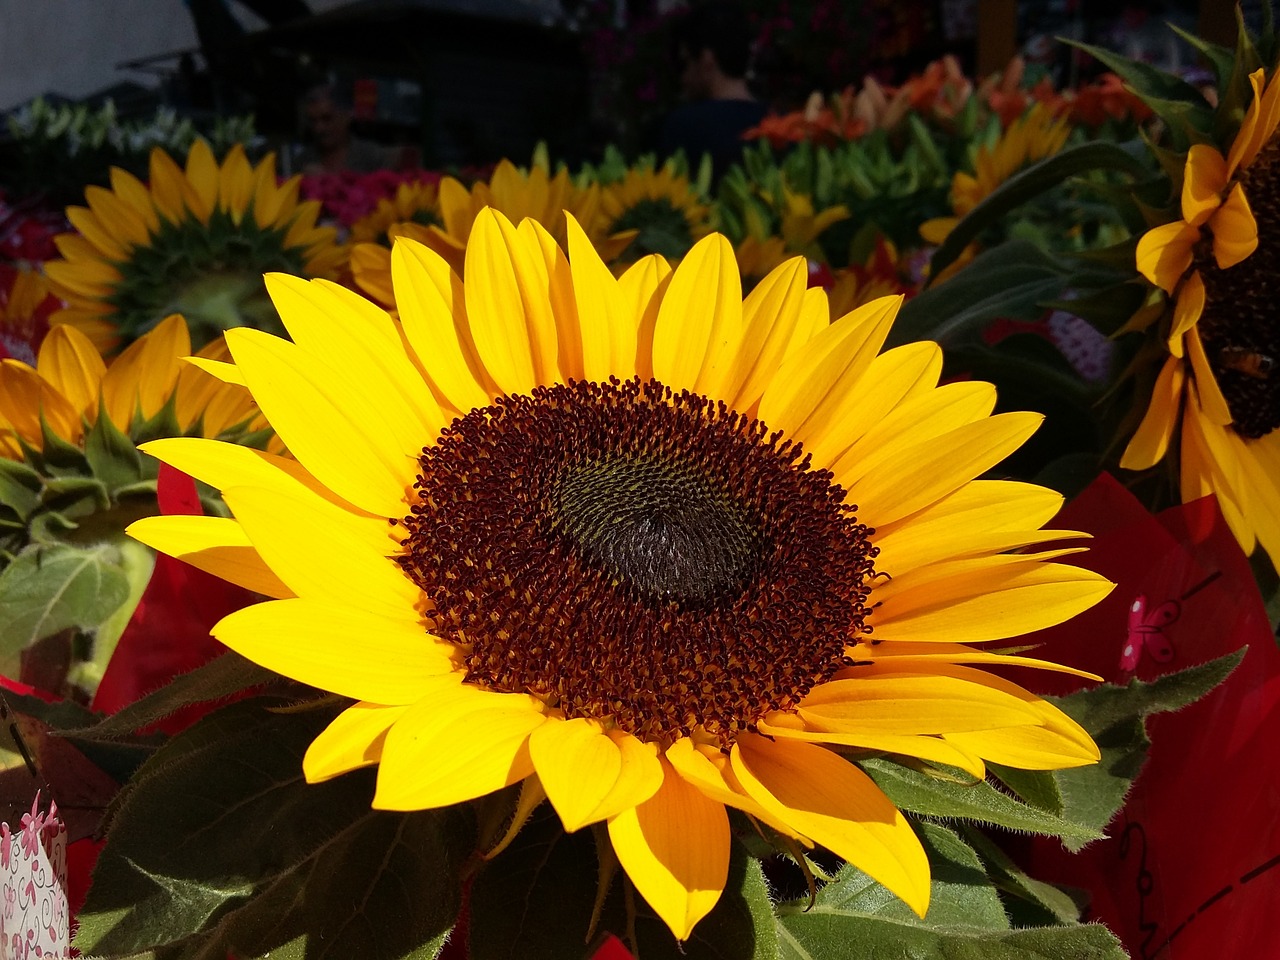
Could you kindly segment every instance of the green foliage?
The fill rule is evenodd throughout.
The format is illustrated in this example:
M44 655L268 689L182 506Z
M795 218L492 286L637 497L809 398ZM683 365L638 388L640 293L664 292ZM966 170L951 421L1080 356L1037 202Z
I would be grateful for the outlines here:
M306 785L301 772L301 754L334 714L331 709L281 711L282 699L237 702L170 741L141 768L116 807L75 942L80 952L104 957L141 956L152 958L296 957L311 960L360 956L372 960L434 958L453 923L459 906L462 868L474 844L473 827L466 808L399 814L371 810L372 774L366 770L317 785Z

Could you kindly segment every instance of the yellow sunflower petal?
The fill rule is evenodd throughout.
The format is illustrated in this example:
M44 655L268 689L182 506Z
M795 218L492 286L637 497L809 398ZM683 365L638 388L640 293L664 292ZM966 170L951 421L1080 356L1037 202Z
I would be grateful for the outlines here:
M751 796L772 813L876 879L923 917L930 898L930 870L924 851L905 817L868 777L854 765L821 746L793 741L773 742L764 737L748 735L741 738L730 753L734 771Z
M112 167L110 171L110 181L111 187L116 196L138 215L149 233L155 233L159 228L159 220L150 194L147 188L135 176L119 167Z
M308 355L292 343L256 330L241 328L226 331L227 343L254 397L282 441L310 473L354 505L389 519L405 514L406 492L416 477L415 451L402 448L398 435L388 427L381 412L363 396L333 388L343 380L332 367Z
M111 230L107 229L91 210L85 207L71 206L66 208L66 216L76 230L81 234L108 260L121 261L126 259L128 246L115 236Z
M203 571L254 592L278 599L293 597L293 593L268 567L254 548L238 522L223 517L174 515L149 517L136 521L125 530L128 534L156 550L181 560Z
M432 383L458 412L489 405L494 389L485 372L465 318L462 282L435 252L413 240L399 239L391 251L391 272L397 293L396 300L405 335L422 368Z
M1137 249L1137 265L1139 272L1154 284L1169 293L1173 293L1180 280L1190 267L1193 259L1193 248L1200 238L1200 229L1181 220L1156 227L1146 232L1140 240Z
M672 274L672 268L665 258L656 253L643 258L628 268L619 280L619 289L628 304L628 308L636 318L637 340L636 373L643 380L653 379L653 342L661 302Z
M736 410L750 409L760 398L781 365L799 319L808 277L807 261L797 256L775 268L750 292L743 304L743 340L735 366L733 381L725 384L725 398Z
M605 382L611 376L627 379L635 374L637 314L631 309L615 278L601 260L583 229L571 214L566 214L568 237L568 256L580 335L583 376L588 381Z
M892 665L901 665L910 669L928 670L936 663L970 663L984 665L1018 666L1059 672L1097 681L1103 679L1094 674L1066 665L1019 655L1000 654L977 649L956 643L938 642L881 642L869 643L863 642L849 649L849 656L858 661L887 661Z
M807 345L803 353L784 363L766 389L760 401L759 417L771 427L782 430L788 439L805 444L808 450L817 447L836 452L848 445L842 427L842 409L879 352L902 302L902 297L887 297L864 305L821 332ZM830 465L826 459L814 459L814 467L824 468Z
M687 940L696 924L716 905L723 891L728 871L731 837L724 805L708 798L673 771L663 759L664 777L661 788L647 801L608 820L608 832L619 862L640 893L679 940Z
M536 385L558 381L556 330L549 303L546 266L540 251L531 250L506 218L490 208L476 217L467 251L464 281L467 314L476 346L487 372L505 393L527 393Z
M841 673L849 679L831 680L814 687L795 709L807 729L843 733L864 733L870 735L927 735L999 728L1035 723L1038 715L1016 697L976 684L928 673L885 676L875 665L852 667Z
M160 215L176 225L189 214L202 221L207 221L209 210L177 164L162 148L157 147L152 150L149 163L150 173L150 188L153 202Z
M1204 144L1197 144L1190 147L1185 166L1181 203L1183 220L1196 227L1202 226L1222 203L1221 195L1229 181L1226 161L1215 147Z
M1131 470L1141 470L1152 466L1163 458L1178 421L1186 379L1186 364L1172 355L1166 360L1154 386L1147 412L1129 443L1120 462L1120 467Z
M689 737L682 737L667 748L665 755L676 773L695 787L706 797L745 812L783 835L799 839L808 846L813 845L792 827L764 808L745 791L733 770L728 757L717 748L698 747Z
M1213 423L1224 426L1233 422L1233 416L1210 365L1198 330L1192 330L1186 338L1188 356L1191 362L1194 386L1204 415Z
M433 642L422 626L410 620L384 618L341 602L297 598L269 601L246 607L223 618L211 631L219 641L257 663L292 679L356 699L391 705L415 703L429 679L455 671L447 645Z
M54 385L76 410L85 415L96 415L102 380L107 368L90 340L74 327L60 325L51 329L41 345L37 363L37 371L46 382Z
M1232 174L1239 167L1247 167L1252 164L1261 148L1270 140L1280 122L1280 84L1266 82L1265 70L1259 68L1251 73L1249 78L1253 91L1253 98L1229 153L1228 166Z
M616 784L623 768L620 746L604 732L599 722L586 718L575 718L570 720L546 722L529 736L529 754L547 795L568 833L594 822L593 813Z
M613 787L601 800L590 816L592 822L605 820L650 798L660 788L664 775L662 766L658 761L657 744L642 741L616 727L607 734L619 748L622 764L618 778Z
M1002 639L1028 633L1059 623L1098 603L1115 585L1094 572L1068 565L1015 559L997 564L960 561L935 565L911 574L914 585L901 588L877 605L871 618L876 639L958 642L963 643ZM933 576L915 578L928 571Z
M528 749L529 735L547 721L537 700L521 694L495 694L447 680L428 692L391 727L384 744L373 805L376 809L411 810L441 807L481 797L524 779L535 771Z
M1043 419L1042 414L1027 412L1000 414L959 427L919 447L910 447L889 458L852 484L845 484L848 502L859 504L861 519L874 526L889 523L913 512L959 488L965 482L993 467L1015 450L1037 429Z
M1183 356L1183 337L1198 321L1203 313L1206 295L1203 280L1199 271L1193 271L1179 288L1174 307L1173 321L1168 339L1169 350L1176 357Z
M1237 183L1223 204L1213 216L1210 225L1213 235L1213 248L1216 262L1220 269L1228 269L1249 257L1258 247L1258 226L1241 184Z
M741 284L732 247L722 235L713 234L696 243L673 273L658 311L653 337L652 359L654 376L675 391L686 389L707 392L701 385L718 388L729 375L742 335L742 307Z
M420 601L420 592L388 554L388 526L385 520L358 517L313 494L248 487L228 487L221 493L258 553L282 581L298 596L315 600L340 599L357 609L400 619L416 621L415 607Z
M1211 494L1215 494L1226 523L1246 554L1251 553L1256 543L1256 534L1248 519L1251 509L1247 492L1240 485L1234 459L1222 464L1218 459L1206 436L1208 432L1221 429L1201 416L1197 395L1192 390L1187 397L1187 412L1182 419L1180 459L1180 494L1183 502L1187 503ZM1216 448L1227 447L1225 439Z
M1236 451L1236 457L1241 466L1242 479L1249 490L1249 498L1254 507L1251 517L1257 539L1274 561L1280 557L1280 453L1273 438L1250 441L1233 433L1227 433L1228 439Z
M304 756L302 766L305 778L310 783L319 783L349 771L377 763L381 757L387 732L408 710L408 706L391 706L360 702L346 709L310 744Z
M0 359L0 423L7 422L17 434L34 447L41 448L43 444L42 415L55 434L69 440L80 438L82 431L80 413L59 393L44 381L34 369L16 359Z
M101 383L103 405L112 422L123 432L129 433L135 414L147 419L160 412L171 397L181 368L180 358L191 353L190 335L182 316L172 315L121 353L106 370Z
M149 241L150 233L146 222L141 215L122 199L108 189L95 185L86 187L85 195L89 208L98 220L113 233L131 246L137 246L145 244Z
M800 718L786 718L799 720L798 726L769 722L769 717L759 721L758 730L763 736L813 743L846 746L879 753L889 753L957 767L976 777L985 777L986 770L981 758L965 751L939 737L882 733L873 731L839 732L808 729Z

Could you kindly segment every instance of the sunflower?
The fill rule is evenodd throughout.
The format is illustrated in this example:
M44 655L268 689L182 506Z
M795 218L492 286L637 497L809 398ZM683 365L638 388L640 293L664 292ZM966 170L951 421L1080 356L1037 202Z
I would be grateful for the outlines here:
M149 186L121 168L111 168L111 188L86 187L87 207L69 207L66 215L79 232L54 238L62 258L45 264L55 291L69 303L51 321L75 325L106 353L137 338L174 312L185 315L196 343L205 344L227 327L246 325L279 330L279 322L261 284L263 270L280 270L305 276L330 277L342 265L346 253L336 245L334 230L315 226L320 207L317 201L298 203L299 177L277 185L274 154L252 167L238 144L219 166L206 142L198 139L189 151L184 172L161 147L151 151Z
M156 418L173 418L167 432L217 438L238 427L248 427L259 415L252 398L242 386L224 383L183 359L191 353L191 339L182 316L168 317L106 365L94 344L76 327L66 324L54 326L42 342L34 367L15 359L0 360L0 454L9 459L24 459L25 450L42 451L48 435L78 448L100 417L105 416L123 436L155 436L160 427ZM202 361L216 364L230 357L220 339L205 346L198 355Z
M427 226L440 224L437 183L419 180L402 182L393 197L379 199L376 208L352 225L349 238L352 243L377 243L390 247L388 232L394 225L407 222Z
M351 267L358 287L384 306L393 306L390 247L397 237L405 237L427 245L447 261L456 272L462 273L467 243L479 212L490 207L517 221L530 218L539 222L562 246L565 241L565 211L578 218L606 260L613 260L631 241L634 234L608 235L606 218L601 214L599 185L580 190L563 167L552 177L544 164L534 163L526 173L505 158L499 163L488 181L476 181L469 189L453 177L443 177L437 188L435 207L421 215L388 225L384 239L377 243L357 243L351 253Z
M1249 76L1254 96L1226 156L1207 143L1191 146L1186 160L1181 197L1181 219L1149 230L1138 243L1137 270L1169 296L1167 353L1145 416L1125 452L1121 465L1134 470L1149 468L1165 457L1177 432L1180 437L1180 488L1184 503L1214 492L1232 531L1247 553L1259 543L1274 561L1280 561L1280 377L1280 327L1275 318L1274 279L1280 267L1280 85L1259 69Z
M297 462L207 440L158 440L145 450L220 489L235 519L154 518L129 528L143 542L277 598L224 618L213 633L231 648L282 674L356 700L307 750L302 769L313 783L377 763L376 808L405 811L460 803L520 782L546 796L568 831L600 823L628 877L680 940L722 895L731 847L728 807L806 845L821 844L855 863L923 915L929 902L929 864L908 821L850 758L874 751L982 772L985 760L1041 770L1092 763L1099 753L1086 733L1053 706L980 668L994 663L1052 666L971 647L1051 625L1089 607L1112 587L1094 573L1051 560L1066 551L1005 552L1077 535L1040 529L1061 503L1054 492L1019 482L972 479L997 464L1038 428L1040 414L991 412L995 389L975 381L937 386L942 357L936 344L917 343L878 354L901 301L880 299L830 324L822 291L806 291L806 263L795 257L768 275L744 302L731 245L716 233L698 242L675 270L654 254L615 279L571 216L566 256L541 224L482 211L471 232L461 279L429 248L403 239L391 251L397 319L338 285L275 275L267 284L294 342L249 329L227 331L235 367Z
M887 296L912 295L917 291L904 281L902 264L896 247L886 237L878 236L872 251L863 264L854 264L834 272L833 280L827 291L830 313L832 321L871 301Z
M606 233L612 235L631 233L634 237L618 257L626 263L655 252L669 258L678 258L686 254L695 241L709 232L709 209L688 177L678 172L673 162L669 161L658 170L645 166L629 169L621 180L603 187L600 199L600 210L607 224Z
M1057 153L1062 149L1072 130L1069 120L1057 116L1049 105L1037 103L1020 118L1012 122L994 142L978 148L974 157L974 174L958 170L953 177L950 199L953 215L927 220L920 227L920 235L928 243L941 245L954 229L961 219L1023 167ZM947 273L953 272L976 255L977 245L972 243Z

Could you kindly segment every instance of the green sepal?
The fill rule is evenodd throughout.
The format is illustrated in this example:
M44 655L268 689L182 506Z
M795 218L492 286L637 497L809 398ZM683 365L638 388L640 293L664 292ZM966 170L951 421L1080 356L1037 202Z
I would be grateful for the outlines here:
M1230 82L1239 62L1240 49L1233 50L1201 38L1195 34L1180 28L1177 24L1170 22L1166 24L1171 30L1204 56L1214 69L1219 89L1226 87Z
M373 770L360 770L314 786L304 781L299 762L309 743L335 715L333 709L286 710L289 700L273 698L238 702L210 716L164 745L140 770L116 806L74 943L81 952L111 958L133 955L194 960L295 955L317 960L359 957L374 960L432 960L455 920L460 902L462 868L475 842L469 811L459 807L405 814L372 810Z
M37 451L23 443L24 457L33 467L43 474L56 477L71 476L84 476L90 472L87 459L81 448L71 443L50 428L42 411L41 415L42 449Z
M959 771L952 771L945 777L931 775L892 761L874 759L861 761L860 765L899 809L924 816L957 819L1003 827L1012 830L1072 840L1080 846L1104 836L1100 829L1026 804L996 789L986 782Z
M1243 659L1243 650L1147 682L1135 679L1125 686L1105 684L1061 698L1048 698L1089 732L1103 753L1098 764L1053 772L1062 799L1064 817L1089 829L1103 830L1120 809L1130 788L1145 763L1150 744L1145 725L1146 718L1157 713L1175 711L1197 701L1223 682ZM1076 838L1063 836L1064 845L1074 853L1084 845Z
M92 476L100 480L112 491L134 484L146 479L142 456L133 441L116 426L106 412L105 401L101 401L96 422L85 436L84 451Z
M25 523L41 503L41 495L44 484L40 474L24 462L0 458L0 504L12 510L19 520Z

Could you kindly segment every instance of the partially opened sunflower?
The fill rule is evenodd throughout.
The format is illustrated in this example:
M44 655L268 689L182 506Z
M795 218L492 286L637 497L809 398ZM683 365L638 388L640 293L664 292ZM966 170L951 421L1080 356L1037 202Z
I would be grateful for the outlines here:
M516 225L487 209L472 228L462 278L428 248L402 239L391 253L398 320L340 286L276 275L268 285L294 342L249 329L229 330L227 379L245 382L297 462L214 441L160 440L145 449L220 489L235 518L154 518L130 527L142 541L276 598L227 617L213 631L225 644L277 672L355 700L311 745L302 764L310 782L377 764L376 808L407 811L465 802L522 781L544 792L568 831L601 822L627 876L678 939L686 939L723 893L730 856L730 807L803 844L821 844L855 863L923 915L929 902L930 867L909 822L849 757L870 751L984 772L984 759L1038 770L1089 764L1100 755L1087 733L1053 706L980 667L1000 663L1047 665L970 646L1053 625L1092 605L1111 588L1097 574L1052 560L1064 551L1006 553L1072 535L1042 529L1061 498L1029 483L974 479L1018 447L1040 424L1038 413L991 414L995 389L976 381L939 386L940 348L925 342L878 353L901 301L882 298L830 324L821 291L806 292L806 263L796 257L769 274L744 302L732 246L719 234L702 239L674 270L655 254L615 279L571 216L566 254L535 220Z
M1165 359L1144 417L1125 452L1121 465L1134 470L1150 468L1176 449L1183 502L1214 493L1233 532L1246 553L1258 544L1280 564L1280 333L1273 290L1280 260L1280 83L1260 69L1248 77L1254 95L1225 157L1211 144L1191 145L1186 159L1181 198L1181 219L1154 227L1141 237L1137 252L1137 270L1168 295Z
M198 139L189 150L184 170L159 146L151 152L149 184L118 168L111 168L111 188L86 187L86 207L70 206L66 214L77 231L54 238L62 258L45 264L53 288L69 305L53 316L52 322L74 324L106 353L129 343L175 312L185 316L196 344L210 343L225 327L248 325L279 330L279 322L262 287L261 274L274 269L311 277L333 277L346 259L332 228L317 226L319 201L298 202L299 177L277 184L274 154L252 166L237 143L219 165L207 143Z

